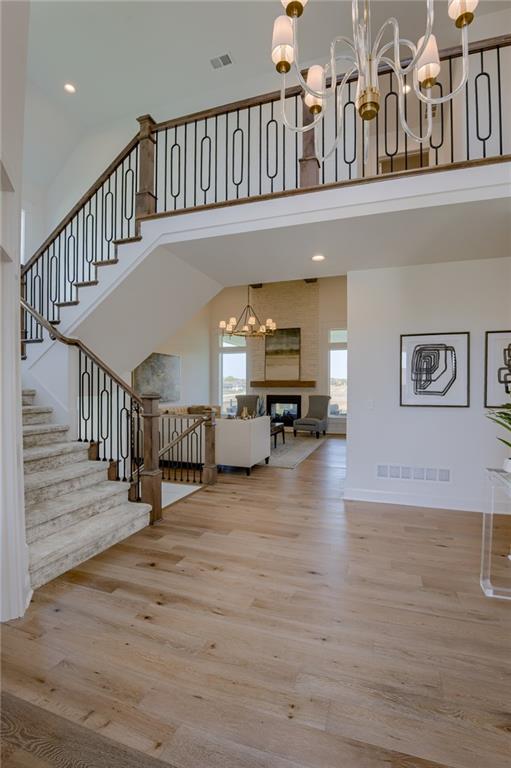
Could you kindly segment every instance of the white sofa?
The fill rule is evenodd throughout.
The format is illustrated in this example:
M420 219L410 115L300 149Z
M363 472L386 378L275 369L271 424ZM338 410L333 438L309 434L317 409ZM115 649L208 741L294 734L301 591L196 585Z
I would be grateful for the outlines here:
M245 468L248 476L252 467L264 459L268 461L271 453L270 416L263 416L248 420L220 418L216 423L216 446L215 450L217 466L229 466Z

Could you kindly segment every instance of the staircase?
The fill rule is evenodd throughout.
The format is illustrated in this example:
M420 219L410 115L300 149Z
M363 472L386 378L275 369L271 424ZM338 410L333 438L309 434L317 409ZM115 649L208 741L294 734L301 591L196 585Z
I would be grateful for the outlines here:
M89 460L89 445L84 442L74 442L67 439L69 426L52 423L52 408L34 404L36 390L23 390L23 428L26 536L29 547L29 569L32 588L37 588L73 567L126 538L149 524L151 508L149 504L128 502L128 484L107 480L108 463Z

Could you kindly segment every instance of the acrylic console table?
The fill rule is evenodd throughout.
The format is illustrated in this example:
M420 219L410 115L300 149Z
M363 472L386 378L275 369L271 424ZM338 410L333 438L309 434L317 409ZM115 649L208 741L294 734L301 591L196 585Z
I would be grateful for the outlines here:
M487 469L491 487L491 498L490 511L483 513L483 521L480 580L481 587L486 596L496 598L511 600L511 537L503 541L504 551L494 553L495 539L495 526L500 516L509 516L510 524L507 529L511 532L511 474L501 470ZM494 569L494 562L496 553L498 558L498 568ZM500 579L498 583L493 583L496 576ZM499 546L503 543L499 542Z

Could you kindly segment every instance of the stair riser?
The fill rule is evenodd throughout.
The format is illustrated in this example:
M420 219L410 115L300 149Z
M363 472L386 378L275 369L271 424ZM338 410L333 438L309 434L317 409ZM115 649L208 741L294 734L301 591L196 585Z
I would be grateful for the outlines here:
M63 466L81 461L87 460L88 456L88 448L84 447L82 451L69 452L53 456L27 461L24 464L24 470L25 474L29 474L45 470L59 468Z
M120 488L118 492L102 500L79 509L74 510L51 520L41 521L36 511L31 512L29 507L26 511L26 531L27 543L32 543L55 533L69 526L95 516L112 508L126 500L126 484L119 483Z
M147 513L125 523L119 522L119 527L114 531L110 531L92 545L80 546L78 542L76 548L72 551L57 557L34 570L30 570L31 585L34 589L48 582L79 564L102 552L136 532L147 526L149 522L149 514Z
M35 395L22 395L22 405L25 406L29 406L34 405L34 403Z
M39 488L25 490L25 501L26 505L39 503L66 493L89 487L107 479L107 469L104 463L98 463L99 467L95 471L71 479L67 479Z
M28 412L22 414L22 424L24 425L47 424L51 423L53 414L51 413L32 413Z
M47 432L39 434L28 435L24 435L23 440L23 444L24 448L52 444L58 442L64 442L67 438L67 431L57 431L55 432Z

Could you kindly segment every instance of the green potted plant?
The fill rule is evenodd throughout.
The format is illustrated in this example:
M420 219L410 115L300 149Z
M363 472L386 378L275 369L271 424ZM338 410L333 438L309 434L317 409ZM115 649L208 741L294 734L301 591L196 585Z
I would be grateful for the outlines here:
M493 409L487 414L488 418L501 427L509 432L509 436L511 439L511 402L502 405L500 408ZM503 468L505 472L511 473L511 456L504 461ZM507 440L502 437L498 437L499 440L511 450L511 441Z

